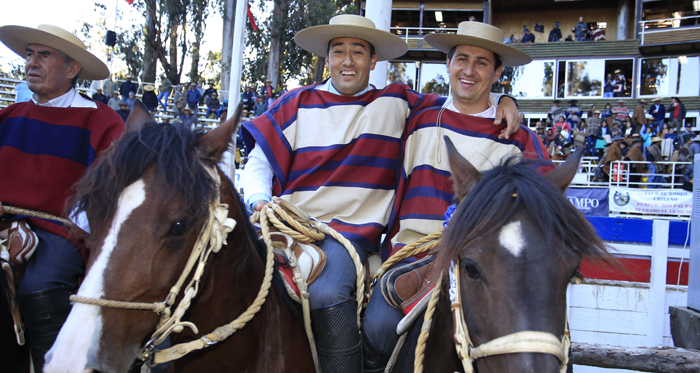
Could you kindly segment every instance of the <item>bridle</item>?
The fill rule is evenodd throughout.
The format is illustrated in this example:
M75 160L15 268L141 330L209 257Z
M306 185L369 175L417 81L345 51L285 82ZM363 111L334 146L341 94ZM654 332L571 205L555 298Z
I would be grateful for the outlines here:
M559 373L566 373L569 359L570 335L568 324L568 320L565 320L565 331L561 340L553 334L545 332L533 331L522 331L500 337L475 347L470 338L461 303L459 267L454 271L454 266L449 269L450 285L456 289L454 299L451 304L454 324L454 340L457 353L462 363L465 373L474 373L474 361L480 358L497 355L513 353L542 353L554 355L560 362ZM434 296L440 292L436 290L433 295Z
M151 337L141 349L136 360L141 364L154 365L178 359L193 351L208 347L224 340L241 328L259 311L268 294L272 279L274 259L272 249L268 248L263 282L256 298L246 311L230 323L219 327L212 332L192 341L173 346L167 349L155 351L155 346L160 344L172 333L180 333L188 326L195 334L199 333L196 325L191 322L181 320L199 291L199 285L207 261L211 252L218 253L226 241L227 235L236 226L236 221L228 217L228 205L220 202L220 190L221 180L216 168L203 164L203 166L215 182L216 197L210 205L208 218L200 233L184 268L177 281L170 290L164 301L151 303L127 302L84 297L73 295L69 299L74 302L107 307L154 311L160 315L160 320ZM181 299L174 311L170 311L186 280L191 274L192 276L184 291Z

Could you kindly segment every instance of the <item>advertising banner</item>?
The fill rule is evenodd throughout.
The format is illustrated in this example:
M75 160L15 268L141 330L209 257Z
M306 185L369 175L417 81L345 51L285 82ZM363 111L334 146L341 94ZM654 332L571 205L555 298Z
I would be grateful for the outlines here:
M632 188L612 187L609 191L610 211L674 215L690 215L692 211L692 193L683 190L673 189L638 189Z
M609 205L608 188L569 188L566 192L567 197L574 207L576 207L582 214L592 216L609 216Z

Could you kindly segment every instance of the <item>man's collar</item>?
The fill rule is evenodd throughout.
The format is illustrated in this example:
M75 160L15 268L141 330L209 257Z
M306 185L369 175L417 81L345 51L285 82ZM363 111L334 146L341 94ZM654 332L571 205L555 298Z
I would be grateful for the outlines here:
M328 78L323 84L319 85L316 89L326 91L337 95L341 95L343 94L339 93L332 83L332 79ZM373 89L373 86L369 85L363 90L351 96L355 97L359 96L367 92L372 89Z
M74 99L77 92L74 88L72 88L64 94L48 101L45 103L39 103L37 94L32 94L32 99L35 104L40 106L51 107L58 107L65 108L70 107Z

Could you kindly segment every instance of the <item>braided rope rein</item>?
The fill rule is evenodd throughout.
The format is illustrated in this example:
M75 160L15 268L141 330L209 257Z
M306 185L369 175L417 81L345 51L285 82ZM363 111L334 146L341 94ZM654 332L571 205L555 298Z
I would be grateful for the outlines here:
M39 211L16 207L15 206L3 205L3 209L5 213L16 215L24 215L37 218L48 220L56 221L68 226L72 226L75 224L68 219L47 213Z
M290 236L299 242L310 243L324 239L326 235L330 235L344 246L355 264L357 293L356 298L358 303L357 312L357 326L361 328L361 314L365 297L364 266L360 260L355 248L348 240L326 224L309 216L292 204L277 197L273 197L263 208L263 210L254 212L250 219L251 223L260 223L264 241L269 248L272 244L269 234L269 224L263 224L262 214L278 230Z

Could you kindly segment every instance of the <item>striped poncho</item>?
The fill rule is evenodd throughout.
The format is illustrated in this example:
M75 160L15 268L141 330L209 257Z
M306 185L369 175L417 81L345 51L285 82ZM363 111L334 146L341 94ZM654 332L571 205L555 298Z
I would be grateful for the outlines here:
M390 208L394 200L402 133L408 116L412 111L433 106L444 99L436 96L419 94L398 83L379 90L373 89L358 96L344 96L317 89L316 85L291 91L278 99L264 115L243 124L243 135L249 150L257 143L269 161L275 176L273 193L292 203L307 213L330 225L344 236L371 251L376 251L381 234L388 221Z

